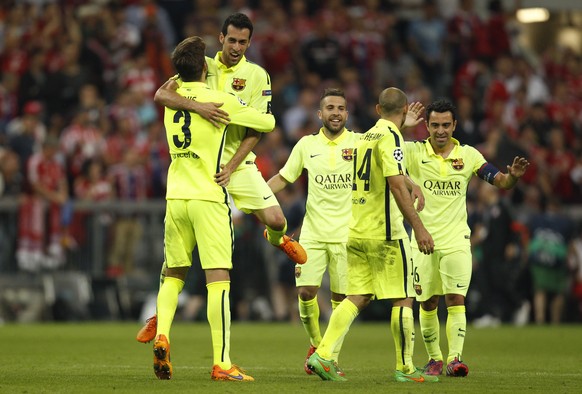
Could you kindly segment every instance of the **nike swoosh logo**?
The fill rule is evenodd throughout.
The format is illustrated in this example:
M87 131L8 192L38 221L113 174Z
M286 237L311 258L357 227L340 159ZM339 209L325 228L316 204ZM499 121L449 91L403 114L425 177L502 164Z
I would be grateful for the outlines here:
M423 333L423 338L427 339L431 337L432 335L433 334L429 335L424 335Z
M422 160L422 162L421 160L422 164L426 164L431 162L430 161L426 161Z
M310 158L312 158L322 155L320 154L314 154L310 155Z
M330 371L330 367L329 367L325 365L319 360L318 361L325 371L325 372L329 372Z
M466 332L466 330L459 328L458 331L465 332Z
M265 196L267 197L263 196L264 201L265 200L266 200L272 197L272 195L268 195L270 196Z
M243 376L241 374L235 375L230 374L223 372L220 373L222 374L232 378L239 380L243 380Z
M456 287L459 288L463 288L467 286L461 284L457 284Z
M423 382L425 381L424 377L420 376L422 377L415 378L417 377L406 377L410 380L417 382Z

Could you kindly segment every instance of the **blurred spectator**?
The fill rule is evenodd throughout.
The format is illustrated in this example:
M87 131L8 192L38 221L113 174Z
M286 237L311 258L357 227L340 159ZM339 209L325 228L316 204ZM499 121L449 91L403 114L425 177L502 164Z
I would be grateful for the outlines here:
M83 202L101 202L110 201L114 196L114 191L110 179L106 177L105 166L101 159L94 158L86 160L83 164L82 170L79 176L75 178L73 188L73 195L76 201ZM82 265L90 269L96 262L92 261L92 247L89 236L92 235L92 231L101 231L105 233L105 229L112 223L112 216L108 213L92 214L81 209L75 212L71 226L71 233L82 254ZM96 223L90 221L95 219Z
M468 61L472 59L480 59L482 60L491 58L491 49L486 27L482 20L475 10L474 5L474 0L459 0L459 7L448 22L448 36L449 46L452 56L452 70L455 72Z
M44 142L41 151L31 156L26 168L26 176L28 183L28 192L21 203L19 211L19 231L16 257L19 268L24 271L37 272L42 269L55 269L65 264L65 257L62 245L62 230L61 211L68 198L68 186L64 167L57 157L59 148L58 139L49 136Z
M429 86L435 96L439 97L444 95L446 78L444 72L446 40L446 25L445 21L438 13L438 9L436 0L423 0L422 13L421 17L411 21L408 27L407 37L408 41L408 46L422 72L425 83Z
M64 154L68 170L68 176L71 180L80 175L83 163L89 159L100 157L104 154L106 147L106 143L102 130L98 128L93 124L91 116L92 111L87 108L79 108L74 114L70 124L62 131L61 138L61 147Z
M19 104L22 108L25 104L32 101L37 102L43 102L49 98L49 91L47 90L48 76L45 66L46 55L43 51L39 51L31 55L29 66L20 79L18 92Z
M570 248L568 254L569 266L572 271L574 279L572 285L572 295L574 299L577 310L577 320L578 322L582 320L582 224L579 224L574 238L570 244Z
M531 234L528 250L528 263L532 277L534 293L533 301L535 322L539 324L547 323L547 312L549 304L550 320L551 324L558 324L562 321L567 291L570 289L570 272L567 259L569 243L573 235L573 221L562 212L560 201L553 197L548 199L545 210L541 213L530 218L528 224Z
M475 321L475 325L482 325L505 323L513 323L515 314L525 300L525 294L520 292L524 290L517 284L522 271L519 236L513 233L513 219L506 201L501 198L499 189L486 183L480 183L478 194L479 218L473 226L471 242L473 248L478 248L479 252L474 255L479 257L474 271L473 280L476 284L475 289L479 294L476 314L481 317Z
M341 51L342 52L341 46L336 34L332 32L332 21L328 18L323 17L318 22L312 34L306 37L304 41L300 44L301 53L299 58L300 64L300 73L312 72L316 73L322 81L337 79L340 64L342 61Z
M45 140L47 133L46 125L41 120L43 108L41 103L37 101L32 101L25 104L23 108L23 112L21 117L13 118L6 127L8 138L8 145L19 155L21 162L21 167L25 168L27 162L31 155L40 151L42 145Z
M147 179L149 179L150 189L149 195L153 198L158 199L165 199L166 187L167 173L170 162L170 157L164 127L162 121L156 121L151 123L147 127L147 133L143 141L138 142L139 149L146 162Z
M141 218L138 214L120 211L115 215L112 244L106 273L108 277L116 277L133 271L137 247L142 238L143 228ZM147 198L148 183L146 171L137 147L127 147L123 157L123 161L110 167L108 176L113 184L116 198L122 201L136 203Z
M0 198L5 197L19 197L23 187L23 177L21 164L18 154L8 149L0 148Z

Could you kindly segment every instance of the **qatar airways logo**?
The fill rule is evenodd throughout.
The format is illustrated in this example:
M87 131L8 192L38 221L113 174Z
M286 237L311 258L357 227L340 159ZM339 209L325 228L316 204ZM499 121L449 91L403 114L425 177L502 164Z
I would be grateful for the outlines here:
M429 180L425 180L423 183L424 188L429 191L430 191L432 195L453 196L462 196L461 181L449 181Z
M331 174L324 174L326 175L319 174L314 177L314 181L325 189L352 189L352 178L351 173L343 174L339 174L333 173Z

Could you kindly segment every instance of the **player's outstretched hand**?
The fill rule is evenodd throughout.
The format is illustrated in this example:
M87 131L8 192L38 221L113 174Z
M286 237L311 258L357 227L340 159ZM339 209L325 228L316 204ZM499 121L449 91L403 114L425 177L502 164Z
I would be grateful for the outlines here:
M510 175L516 178L519 178L523 176L526 170L530 163L529 163L527 159L522 157L516 156L513 161L512 165L511 166L507 165L507 170Z
M224 104L217 102L197 102L196 112L205 119L212 123L215 127L219 127L221 124L228 125L230 121L229 114L220 108Z
M421 116L425 109L424 105L419 102L412 102L409 106L404 125L404 128L412 127L416 126L425 119Z

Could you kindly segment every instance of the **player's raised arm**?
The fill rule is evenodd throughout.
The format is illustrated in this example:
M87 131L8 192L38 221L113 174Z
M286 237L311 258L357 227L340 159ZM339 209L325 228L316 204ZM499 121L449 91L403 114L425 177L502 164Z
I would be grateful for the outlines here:
M217 128L220 124L227 124L230 122L229 113L219 108L224 104L220 102L200 102L186 98L175 92L179 86L179 85L175 78L171 78L162 85L156 92L154 98L155 103L176 110L185 110L194 112L210 122Z

